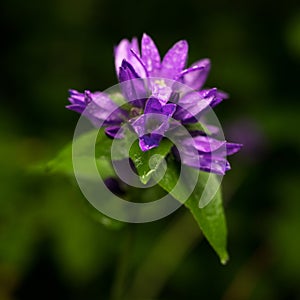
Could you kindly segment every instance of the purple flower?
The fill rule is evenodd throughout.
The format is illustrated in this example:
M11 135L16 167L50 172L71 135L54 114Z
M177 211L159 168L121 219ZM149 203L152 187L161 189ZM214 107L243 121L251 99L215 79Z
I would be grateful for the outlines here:
M132 127L137 134L140 140L139 144L142 151L146 151L158 146L164 135L166 131L170 128L170 124L169 120L175 111L176 105L172 103L167 104L163 104L157 99L152 97L147 100L145 109L144 114L140 116L136 119L131 122Z
M101 126L101 125L106 127L106 132L109 136L114 137L118 137L117 133L120 127L124 120L128 119L128 112L118 107L111 99L108 95L102 92L96 92L92 93L87 90L83 93L81 93L72 89L68 91L70 95L68 100L71 104L65 107L71 110L75 111L85 116L97 127Z
M147 96L147 91L144 82L144 80L139 77L136 72L132 65L124 59L119 69L119 80L121 84L122 92L126 99L131 102L132 105L136 107L142 108L144 107Z
M140 51L136 37L131 41L124 39L114 48L115 60L115 66L124 99L127 103L126 109L120 108L109 95L101 92L92 93L88 91L81 93L71 89L68 108L86 116L96 127L103 126L107 135L113 138L124 138L124 133L120 129L125 122L139 138L139 145L142 151L147 151L158 146L163 138L170 132L175 133L180 141L180 147L172 148L175 156L187 165L201 170L218 174L224 174L230 167L226 157L240 150L241 145L218 140L213 136L217 131L215 127L208 124L204 125L211 131L210 135L202 130L192 130L189 126L205 118L207 111L217 105L224 99L228 98L227 94L220 91L216 88L202 89L210 69L210 59L202 59L193 64L189 68L185 68L188 54L188 43L184 40L175 43L162 59L156 46L153 41L148 35L144 34L142 38ZM179 84L190 87L184 92L178 92L175 87ZM186 128L182 136L179 130L180 126Z
M180 158L182 162L187 165L204 171L211 172L222 175L231 168L226 158L227 155L233 154L237 152L241 149L242 145L240 144L228 143L225 141L220 141L211 137L202 135L197 135L194 137L188 137L183 139L180 145ZM195 150L197 151L198 157L194 155ZM175 152L176 156L179 158L178 152Z
M135 37L131 42L125 39L121 41L117 47L115 47L115 65L118 77L120 74L120 67L124 59L133 66L138 76L142 78L149 77L167 78L173 80L175 80L187 85L196 90L201 89L207 77L210 70L210 59L203 59L193 63L189 68L183 69L185 68L188 52L188 43L184 40L179 41L171 47L162 60L161 59L159 52L151 37L144 33L141 43L141 55L138 45L137 39Z
M218 91L215 87L211 89L207 89L199 91L195 91L188 93L179 99L177 109L174 118L180 120L185 124L189 123L193 123L197 122L197 117L204 114L209 108L213 108L223 100L228 95L223 92Z

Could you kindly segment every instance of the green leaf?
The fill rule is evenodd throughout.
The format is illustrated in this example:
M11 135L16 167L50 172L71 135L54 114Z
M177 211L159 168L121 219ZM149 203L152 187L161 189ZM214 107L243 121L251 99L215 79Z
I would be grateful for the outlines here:
M172 145L173 145L171 141L167 139L163 139L158 147L149 150L145 152L142 151L139 146L138 140L135 141L130 149L129 155L133 161L136 168L141 181L143 184L147 184L149 180L159 172L160 168L159 168L166 155L170 152Z
M226 249L227 243L227 231L225 217L222 202L221 190L219 189L211 201L203 208L199 208L199 202L209 175L210 176L214 176L214 175L190 168L191 176L198 176L197 184L189 197L184 204L190 211L198 224L204 235L219 256L222 264L225 264L228 260L228 254ZM176 193L172 192L172 191L178 180L180 171L174 159L170 159L168 162L168 168L162 180L158 182L160 186L172 195L176 199L181 202L185 201L188 188L187 187L189 182L187 177L183 181L179 182L179 189L176 189ZM212 184L217 184L217 179L215 176L215 182Z
M80 136L75 142L70 143L62 149L54 159L48 162L45 169L50 173L61 173L70 176L74 176L73 164L72 160L76 159L79 166L80 172L79 176L86 178L92 178L95 176L91 172L85 165L90 165L86 162L95 159L99 173L103 179L114 176L115 174L110 162L110 148L113 141L105 135L104 130L100 129L99 132L95 130L89 132ZM95 158L89 155L89 151L91 138L98 132L95 148ZM76 157L72 155L72 151L73 143L76 143Z
M54 159L49 162L44 166L44 170L48 171L51 174L60 173L74 178L73 159L76 159L77 170L76 175L84 178L94 180L96 175L89 168L89 167L93 159L96 163L98 171L103 180L110 177L115 177L116 175L111 163L110 155L110 151L113 140L107 137L103 129L98 130L93 130L81 135L74 141L65 146ZM123 223L110 218L93 208L87 205L89 214L94 220L111 229L120 229L123 225ZM97 137L95 145L95 157L91 156L91 143L95 138L96 133ZM73 149L73 143L76 143L76 156L74 156Z

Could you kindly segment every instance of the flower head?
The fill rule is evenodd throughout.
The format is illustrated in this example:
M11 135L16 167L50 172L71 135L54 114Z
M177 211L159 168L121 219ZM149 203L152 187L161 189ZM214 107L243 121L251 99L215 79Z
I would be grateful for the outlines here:
M185 69L188 52L188 44L184 39L174 44L162 59L156 46L152 39L146 34L144 34L141 43L141 52L140 52L136 38L131 42L125 39L121 41L119 45L115 49L115 65L118 77L120 74L120 67L124 59L131 64L140 77L152 77L167 78L173 80L179 81L189 86L193 89L197 90L201 88L205 82L205 81L210 70L210 59L203 59L193 63L190 67Z
M207 111L219 104L222 100L227 98L227 94L215 88L202 89L210 69L210 59L204 59L197 61L188 68L185 68L188 54L188 43L184 40L175 43L162 59L154 42L148 35L144 34L142 38L140 50L136 37L131 41L124 39L114 48L115 60L115 66L124 99L129 103L129 109L124 109L119 107L108 94L101 92L92 93L86 90L83 94L71 89L69 101L72 103L67 108L83 114L92 121L95 126L104 126L107 134L113 138L123 138L120 128L126 122L139 138L139 144L142 151L147 151L158 146L166 134L171 131L175 132L179 126L184 126L189 134L180 136L181 144L179 149L173 149L176 157L179 157L175 152L180 150L180 158L184 164L201 170L219 174L223 174L231 168L225 156L238 152L242 145L217 140L214 134L214 128L205 123L208 128L213 128L210 134L201 129L196 130L188 128L191 124L198 123L199 119L203 118ZM177 85L189 86L181 92Z

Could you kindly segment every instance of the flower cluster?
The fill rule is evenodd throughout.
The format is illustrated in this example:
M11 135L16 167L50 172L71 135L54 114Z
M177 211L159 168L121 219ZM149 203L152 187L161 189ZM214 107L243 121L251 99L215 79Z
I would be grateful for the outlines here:
M240 150L242 145L218 140L214 135L215 127L206 125L210 132L200 128L196 129L190 125L197 124L199 119L203 118L209 109L213 108L223 100L227 98L227 94L215 88L202 89L210 70L210 59L201 59L185 69L188 51L188 43L183 40L176 43L166 54L162 60L156 46L153 41L148 35L144 34L142 38L140 50L136 37L131 41L124 39L114 49L116 71L124 98L128 104L126 108L119 107L108 94L101 92L92 93L88 91L81 93L75 90L70 90L68 109L73 110L88 117L96 127L103 126L107 135L112 138L123 138L122 125L126 122L138 137L141 150L146 151L159 146L167 132L174 131L181 126L185 127L190 134L181 138L180 157L182 163L201 170L218 174L224 174L230 167L226 157ZM181 90L181 86L189 88Z

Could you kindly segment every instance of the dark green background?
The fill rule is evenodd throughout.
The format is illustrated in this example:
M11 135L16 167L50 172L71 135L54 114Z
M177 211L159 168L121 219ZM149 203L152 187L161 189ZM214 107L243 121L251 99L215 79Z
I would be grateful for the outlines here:
M117 82L114 70L112 48L123 38L140 37L144 31L153 36L162 54L178 39L187 39L190 46L189 63L208 56L212 61L212 69L207 85L216 86L230 93L230 99L220 105L216 110L228 138L245 144L243 151L230 159L233 168L224 179L224 194L229 231L229 249L231 261L223 267L207 242L198 238L187 242L185 233L194 228L190 221L175 227L176 222L182 218L183 209L159 222L132 226L135 235L129 255L128 288L138 269L153 258L153 270L146 274L140 273L140 279L145 275L145 286L152 291L152 298L140 287L138 299L300 299L300 251L299 142L300 7L296 1L181 1L165 2L76 0L32 1L11 0L3 3L1 22L1 66L2 80L0 122L1 141L0 154L1 197L0 204L0 299L108 299L121 251L126 245L126 229L111 230L104 227L87 213L86 204L77 186L66 177L31 174L27 169L38 162L50 160L62 146L71 140L78 115L65 109L69 88L97 90L104 90ZM155 258L148 256L173 227L177 229ZM178 259L179 245L188 245Z

